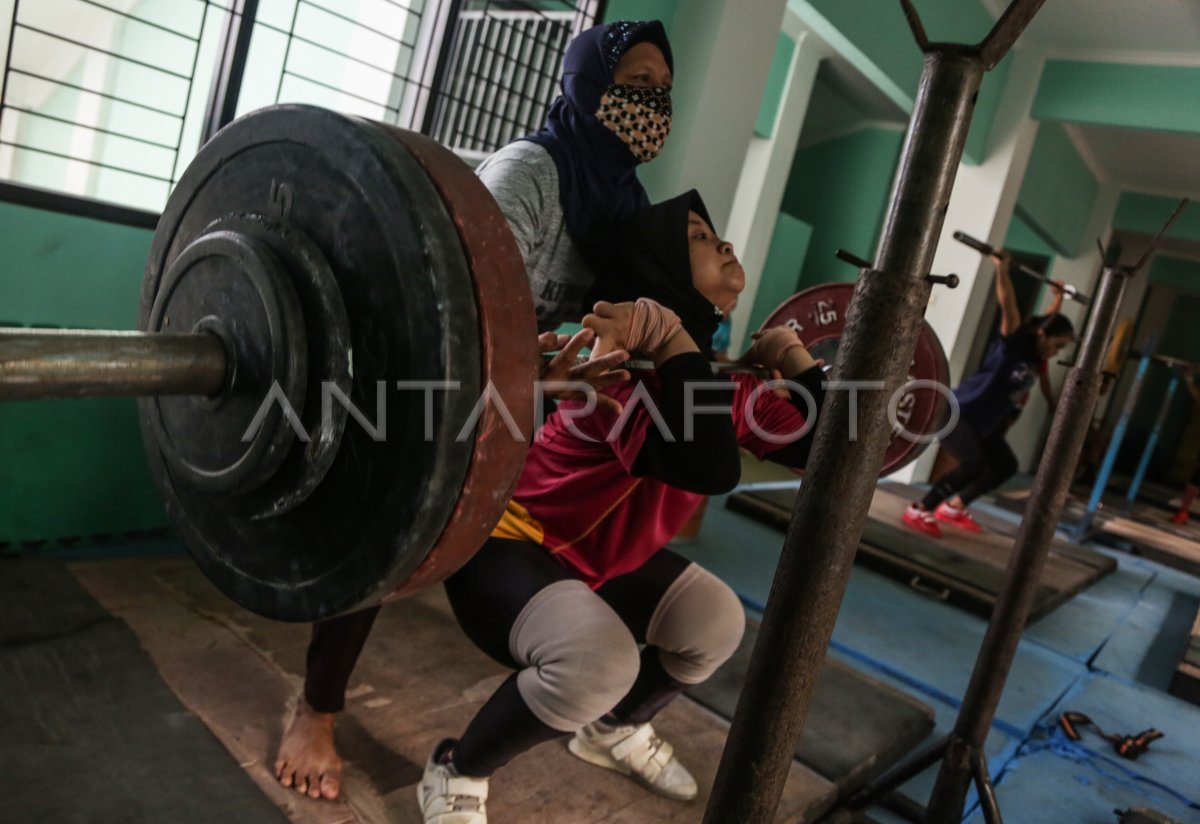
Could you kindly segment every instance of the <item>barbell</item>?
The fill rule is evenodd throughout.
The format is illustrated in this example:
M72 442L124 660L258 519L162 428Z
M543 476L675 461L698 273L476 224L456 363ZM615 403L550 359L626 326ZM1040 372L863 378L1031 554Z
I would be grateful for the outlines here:
M171 194L154 236L143 278L137 332L0 330L0 399L136 395L143 441L153 480L183 543L206 576L227 596L256 613L279 620L312 621L361 608L443 580L471 559L502 514L519 477L534 423L539 358L533 302L519 249L497 204L467 165L435 141L416 133L307 106L283 105L252 112L221 131L200 150ZM832 284L803 291L779 306L763 326L786 323L797 329L814 355L833 363L854 285ZM909 389L896 403L897 418L911 434L925 434L940 427L944 397L928 385ZM948 362L934 332L925 324L913 364L910 380L948 383ZM925 444L895 436L887 453L885 474L916 458Z
M1085 306L1090 304L1091 299L1076 289L1073 285L1067 284L1059 285L1050 278L1030 267L1013 259L1012 266L1019 272L1044 283L1061 289L1066 297ZM953 236L957 240L985 256L991 256L999 253L999 250L987 243L961 231L956 231Z

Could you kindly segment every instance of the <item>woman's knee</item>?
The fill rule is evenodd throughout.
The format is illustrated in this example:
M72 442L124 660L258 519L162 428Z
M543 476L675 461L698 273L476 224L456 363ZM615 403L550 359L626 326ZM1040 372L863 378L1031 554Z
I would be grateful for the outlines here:
M697 684L709 678L736 650L744 634L745 616L741 602L731 588L711 573L694 563L679 577L665 594L651 620L646 641L660 650L660 659L664 668L671 677L685 684Z
M518 676L518 687L530 710L550 727L566 732L575 730L607 713L632 687L639 671L639 651L634 638L614 611L580 581L564 581L552 585L538 594L521 613L509 637L512 656L525 668Z

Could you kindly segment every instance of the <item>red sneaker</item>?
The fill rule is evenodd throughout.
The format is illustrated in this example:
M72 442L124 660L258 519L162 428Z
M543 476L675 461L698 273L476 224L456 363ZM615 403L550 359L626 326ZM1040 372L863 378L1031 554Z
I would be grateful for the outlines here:
M933 514L921 508L915 503L909 506L905 511L902 518L904 524L915 530L931 537L939 539L943 537L941 530L936 521Z
M934 515L936 520L948 523L966 531L976 534L983 533L983 528L972 517L967 509L954 507L942 502L936 509Z
M1172 518L1171 522L1176 525L1186 525L1189 521L1189 510L1181 508Z

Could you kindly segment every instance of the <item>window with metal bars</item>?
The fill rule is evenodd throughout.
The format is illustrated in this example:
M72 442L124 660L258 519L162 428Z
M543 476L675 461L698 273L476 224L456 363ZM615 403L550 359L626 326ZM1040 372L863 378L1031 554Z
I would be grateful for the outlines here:
M557 92L564 52L569 41L596 20L598 1L570 2L555 0L517 2L501 0L467 0L460 4L452 33L446 39L443 60L425 128L433 137L467 157L480 158L518 137L539 129Z
M557 91L562 56L569 39L596 20L598 0L139 0L0 0L0 20L12 20L6 30L0 25L0 53L6 55L0 101L0 180L157 212L204 139L229 118L272 103L304 102L427 132L465 157L475 159L540 126Z
M0 0L0 9L7 5L12 24L1 34L6 57L0 101L0 178L36 187L146 209L159 210L195 150L206 90L197 88L211 64L225 10L220 3L193 0Z

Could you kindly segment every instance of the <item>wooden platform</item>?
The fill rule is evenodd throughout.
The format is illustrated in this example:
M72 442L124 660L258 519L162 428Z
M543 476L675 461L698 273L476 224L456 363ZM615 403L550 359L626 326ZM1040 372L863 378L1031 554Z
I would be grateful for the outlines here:
M1200 705L1200 610L1198 610L1195 621L1192 627L1188 644L1178 665L1169 687L1169 692L1174 695L1193 704Z
M1106 537L1127 543L1139 554L1163 564L1200 577L1200 524L1181 526L1170 524L1168 515L1159 508L1137 502L1128 510L1124 509L1125 499L1107 499L1096 514L1092 525L1101 541ZM1018 513L1023 511L1030 490L1014 490L995 497L996 504ZM1079 523L1083 517L1086 509L1086 502L1075 498L1069 498L1062 514L1062 520L1067 525Z
M218 593L187 559L174 557L116 560L73 564L73 573L105 608L127 622L179 700L200 718L272 802L296 823L335 824L421 821L414 796L424 762L438 739L458 734L508 672L474 649L457 628L440 587L384 607L350 687L348 704L337 730L338 745L348 762L342 802L312 801L278 785L270 771L281 730L301 684L309 626L275 623L244 612ZM696 776L702 796L692 803L679 803L650 794L626 778L579 762L558 742L543 745L510 764L491 782L490 814L496 824L564 824L568 823L645 824L700 822L728 728L727 721L688 699L674 701L655 723ZM827 811L838 793L833 783L794 762L776 821L811 822Z
M911 584L913 588L987 618L994 607L1013 546L1011 525L988 521L981 536L945 526L943 540L934 540L903 526L901 515L915 495L907 487L882 485L875 492L856 562ZM1056 539L1048 559L1029 619L1033 622L1117 567L1113 558ZM790 522L796 490L759 489L732 494L727 506L783 528Z

